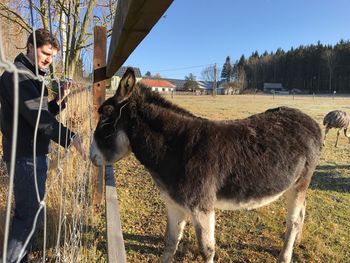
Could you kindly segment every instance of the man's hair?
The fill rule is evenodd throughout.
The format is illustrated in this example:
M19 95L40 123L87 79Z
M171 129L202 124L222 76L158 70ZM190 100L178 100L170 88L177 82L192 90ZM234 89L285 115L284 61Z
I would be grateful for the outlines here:
M60 49L58 41L55 37L51 35L51 33L47 30L42 28L35 30L36 46L37 48L42 47L42 46L47 44L51 44L53 48L57 49L58 52ZM27 43L27 53L28 51L28 45L31 44L34 46L33 33L31 33L28 38Z

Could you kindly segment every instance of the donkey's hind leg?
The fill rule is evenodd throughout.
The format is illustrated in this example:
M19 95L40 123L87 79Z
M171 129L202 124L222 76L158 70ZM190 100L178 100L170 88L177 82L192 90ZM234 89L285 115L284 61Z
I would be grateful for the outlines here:
M301 237L302 229L304 221L306 201L305 202L306 195L306 191L308 187L310 179L302 179L304 182L295 185L290 188L286 193L287 209L286 230L284 243L283 248L279 256L278 263L289 263L292 257L293 247L295 244L299 244Z
M215 247L215 234L214 236L215 228L215 215L214 211L203 212L197 211L192 214L192 218L195 229L200 251L204 259L205 263L214 263Z
M172 262L173 257L177 249L178 244L182 237L183 230L186 224L187 213L183 210L177 206L173 205L167 204L167 226L165 235L165 239L166 245L163 253L161 257L161 262L164 263Z

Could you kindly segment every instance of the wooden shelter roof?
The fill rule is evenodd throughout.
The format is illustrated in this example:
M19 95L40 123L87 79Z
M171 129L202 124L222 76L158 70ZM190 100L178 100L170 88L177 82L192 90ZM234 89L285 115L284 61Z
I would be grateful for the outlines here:
M154 26L168 8L173 1L174 0L118 0L117 10L114 23L113 30L108 56L106 73L107 77L111 77L119 69L129 56Z

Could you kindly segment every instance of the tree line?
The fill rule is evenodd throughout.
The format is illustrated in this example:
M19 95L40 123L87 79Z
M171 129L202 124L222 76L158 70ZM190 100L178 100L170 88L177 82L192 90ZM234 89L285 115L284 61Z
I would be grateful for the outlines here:
M350 93L350 41L340 40L336 45L324 45L320 43L302 46L285 51L280 48L274 52L268 53L266 50L262 55L255 51L247 58L243 55L235 63L231 64L230 57L227 57L221 72L221 78L227 82L231 82L242 89L255 89L262 90L264 83L282 83L287 90L298 89L305 93L332 93L335 91L341 93Z

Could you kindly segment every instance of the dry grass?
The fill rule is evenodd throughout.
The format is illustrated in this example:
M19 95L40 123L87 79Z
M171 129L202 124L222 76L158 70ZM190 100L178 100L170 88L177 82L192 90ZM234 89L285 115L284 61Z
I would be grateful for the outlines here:
M60 257L63 262L92 262L101 257L102 249L98 248L100 241L105 239L101 226L101 212L97 210L93 211L92 202L91 163L83 161L73 148L66 151L56 145L52 144L52 151L49 156L50 160L50 164L46 186L47 229L46 242L47 242L46 253L48 257L47 262L53 262L59 253ZM84 91L69 97L69 101L67 109L61 115L61 121L69 128L83 136L85 150L89 149L90 138L92 129L90 119L92 113L91 98L90 93ZM0 238L1 252L5 225L5 216L6 202L8 187L8 176L4 169L0 167ZM38 235L35 240L33 250L31 254L32 259L42 258L43 244L43 231L41 228ZM60 224L61 226L59 251L56 251L56 245L59 233L58 231Z
M328 143L324 149L307 198L307 212L302 243L294 252L293 262L350 262L350 220L350 181L349 162L350 146L344 136L340 137L338 149L333 148L336 131L331 129L328 138ZM91 204L91 179L87 173L89 165L82 162L75 152L71 151L69 157L64 160L64 176L57 178L57 171L50 172L48 185L52 185L52 181L56 181L47 198L48 214L48 247L54 248L57 233L61 190L59 186L62 182L65 193L66 221L65 228L69 234L75 218L84 217L82 242L78 248L73 248L70 235L61 239L61 253L66 262L106 262L106 242L103 206L93 210ZM160 199L159 192L153 183L149 174L145 169L134 157L131 156L117 164L117 189L128 262L157 262L164 246L163 237L166 221L164 204ZM284 199L263 208L251 211L217 211L216 239L217 243L216 262L274 262L281 248L284 228L285 208ZM299 108L313 117L321 124L324 114L331 110L338 109L349 111L349 98L332 98L294 97L279 97L252 95L234 96L176 96L170 100L200 116L213 119L229 119L244 118L252 114L264 111L269 108L284 105ZM186 227L184 236L175 258L176 262L202 262L198 252L193 226L190 224ZM0 168L0 239L3 229L4 201L6 197L6 178ZM77 190L84 180L84 175L89 194L84 202L77 202ZM89 117L75 113L80 119L85 121L81 126L72 121L73 127L88 136L89 125L86 121ZM71 101L75 106L70 107L68 111L76 112L83 107L84 98L77 98L76 102ZM49 249L50 258L57 256L53 249ZM34 256L39 258L41 253L37 251ZM86 148L88 142L85 136ZM40 251L40 246L36 249Z
M336 132L332 129L328 138L328 143L324 149L307 198L307 212L302 243L294 252L293 262L350 262L350 224L349 220L350 186L349 158L350 146L343 135L340 139L338 149L333 147ZM166 221L165 207L159 196L159 192L153 183L149 174L139 162L131 156L117 164L117 186L121 209L121 214L127 253L128 262L157 262L164 246L163 237ZM217 243L216 262L274 262L281 248L285 219L285 211L284 199L273 204L253 211L217 211L216 239ZM294 97L282 97L241 95L239 96L218 96L214 98L209 96L176 96L172 101L181 106L200 116L213 119L229 119L244 118L252 114L264 111L269 108L284 105L299 108L316 119L321 127L324 114L331 110L338 109L349 111L349 98L333 98ZM175 257L176 262L202 262L198 252L195 235L192 225L188 225L185 230L185 234Z

